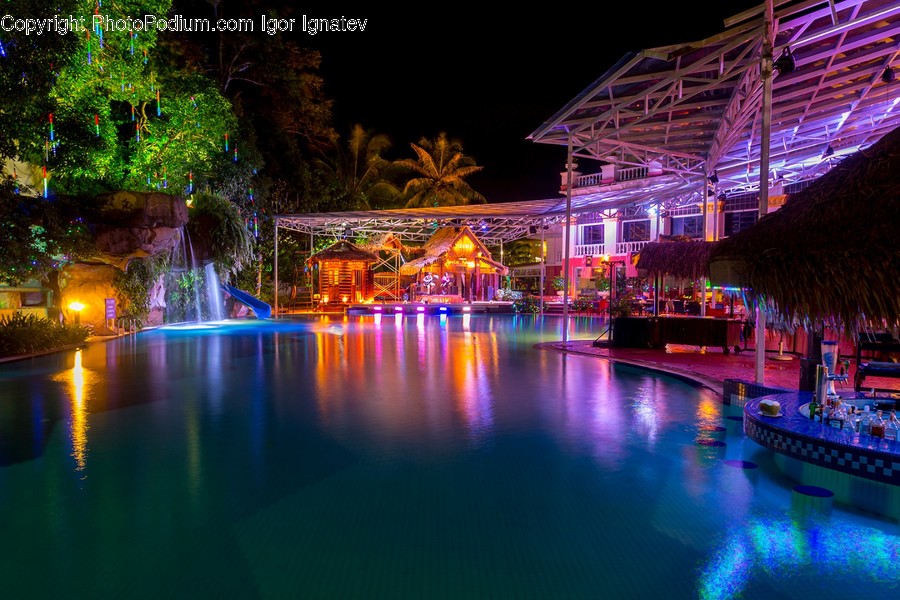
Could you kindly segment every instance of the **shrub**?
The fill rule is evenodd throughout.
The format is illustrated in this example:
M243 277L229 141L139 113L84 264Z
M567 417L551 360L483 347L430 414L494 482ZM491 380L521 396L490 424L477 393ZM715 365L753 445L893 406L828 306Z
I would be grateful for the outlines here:
M42 317L38 317L32 314L26 316L19 313L0 319L0 357L24 355L62 348L84 342L90 334L90 330L86 327L80 325L64 324Z
M531 313L536 314L540 312L540 298L535 296L525 296L525 297L514 300L513 307L516 313Z

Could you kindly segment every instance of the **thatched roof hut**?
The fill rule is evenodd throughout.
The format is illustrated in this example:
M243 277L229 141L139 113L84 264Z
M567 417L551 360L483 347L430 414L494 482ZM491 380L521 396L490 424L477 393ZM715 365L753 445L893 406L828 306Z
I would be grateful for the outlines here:
M443 259L449 255L452 260L478 258L482 268L502 274L506 274L509 270L500 263L491 259L491 254L487 248L467 226L460 227L446 227L438 229L422 247L424 255L408 262L402 266L400 272L405 275L414 275L424 268Z
M713 248L710 267L714 283L728 277L722 273L731 272L742 286L750 288L749 294L767 302L771 312L787 321L805 325L821 320L856 329L861 319L896 323L900 317L900 171L900 129L896 129L869 148L849 156L809 187L792 195L781 209L763 218L750 228L720 242Z
M368 263L377 261L378 257L372 253L362 249L345 240L341 240L311 256L307 261L309 264L320 263L326 261L360 261Z
M696 240L682 236L660 236L660 241L646 244L640 251L637 257L636 264L637 269L652 276L660 275L692 280L704 277L709 277L709 260L714 243Z

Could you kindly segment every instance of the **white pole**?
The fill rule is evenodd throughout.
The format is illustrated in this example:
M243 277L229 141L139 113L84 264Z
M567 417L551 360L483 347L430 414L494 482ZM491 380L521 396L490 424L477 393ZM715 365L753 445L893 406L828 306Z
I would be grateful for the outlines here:
M544 310L544 300L545 278L546 261L545 252L545 240L544 236L545 226L545 221L542 217L541 222L541 258L540 287L540 313L543 314Z
M563 275L564 280L563 309L563 337L562 341L564 345L567 343L568 335L568 309L569 287L569 264L570 242L571 195L573 172L572 157L573 149L573 137L570 132L568 140L567 158L566 211L564 232L565 240L564 238Z
M774 0L766 0L761 65L761 75L763 80L762 117L759 180L759 217L763 218L767 214L768 198L768 181L770 144L773 58L773 24ZM764 384L766 316L759 297L757 294L756 347L755 381L760 384Z
M278 313L278 288L279 290L278 281L278 233L279 221L277 215L274 222L275 223L274 232L274 282L275 286L274 295L274 309L273 314L277 319Z

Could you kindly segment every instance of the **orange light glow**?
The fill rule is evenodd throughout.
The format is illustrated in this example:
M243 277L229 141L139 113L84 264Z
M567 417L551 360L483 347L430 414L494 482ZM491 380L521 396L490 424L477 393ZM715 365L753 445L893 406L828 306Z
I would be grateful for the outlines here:
M470 239L466 237L462 237L454 244L453 249L457 254L470 254L474 250L475 246L474 242Z

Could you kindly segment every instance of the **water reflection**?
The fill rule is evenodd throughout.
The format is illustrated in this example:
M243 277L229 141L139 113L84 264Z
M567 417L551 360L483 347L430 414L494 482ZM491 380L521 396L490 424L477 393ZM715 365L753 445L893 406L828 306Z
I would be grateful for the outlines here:
M844 589L848 597L856 596L858 591L847 587L859 580L895 589L900 583L900 573L896 560L900 553L900 539L859 523L849 528L846 521L819 515L810 519L797 519L786 513L751 518L744 524L734 527L714 549L709 560L701 567L698 588L703 600L716 600L741 597L750 581L765 581L774 589L787 582L808 581L811 589L823 581Z
M91 371L84 369L82 362L82 350L78 349L74 355L74 362L71 370L59 374L52 379L67 384L70 404L70 413L69 428L72 451L71 456L75 459L76 471L83 471L87 465L88 445L89 411L86 398L86 387L94 381L95 374Z

